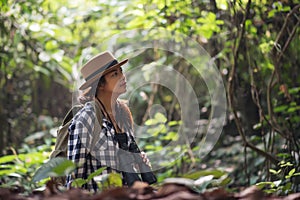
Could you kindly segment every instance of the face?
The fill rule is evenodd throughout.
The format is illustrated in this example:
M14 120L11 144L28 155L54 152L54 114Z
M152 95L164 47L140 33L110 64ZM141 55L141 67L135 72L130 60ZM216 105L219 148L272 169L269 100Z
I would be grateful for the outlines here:
M119 95L126 92L126 79L121 67L118 67L104 76L105 80L105 83L102 89L105 92L113 93Z

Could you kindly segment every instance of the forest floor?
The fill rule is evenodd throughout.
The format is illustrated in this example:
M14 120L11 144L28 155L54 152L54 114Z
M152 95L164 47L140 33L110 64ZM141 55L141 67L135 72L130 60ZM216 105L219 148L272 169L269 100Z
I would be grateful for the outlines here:
M235 193L231 193L222 188L214 189L201 193L197 193L190 188L184 185L173 183L164 184L158 188L155 188L141 182L136 183L130 188L123 187L111 188L98 193L93 194L83 189L74 189L63 191L57 189L56 185L49 181L46 186L45 190L37 192L36 191L29 195L22 195L17 189L0 188L0 200L153 200L224 200L300 200L300 193L291 194L283 197L267 194L255 187L244 188L239 192Z

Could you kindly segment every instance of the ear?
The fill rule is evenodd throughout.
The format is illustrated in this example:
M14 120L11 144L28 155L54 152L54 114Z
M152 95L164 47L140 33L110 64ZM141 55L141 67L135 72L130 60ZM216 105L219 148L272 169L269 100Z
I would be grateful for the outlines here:
M105 80L100 80L97 86L98 88L99 90L99 88L103 90L105 86Z
M104 90L104 84L100 84L100 86L99 84L97 90L101 90L99 91Z

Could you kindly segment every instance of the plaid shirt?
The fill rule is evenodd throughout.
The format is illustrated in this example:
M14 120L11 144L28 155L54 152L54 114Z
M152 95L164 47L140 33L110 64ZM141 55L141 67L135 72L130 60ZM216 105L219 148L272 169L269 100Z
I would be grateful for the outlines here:
M103 115L102 120L102 124L101 128L98 133L94 132L95 125L98 121L96 116L95 107L92 102L88 102L74 117L69 129L68 152L68 159L81 165L75 170L74 174L67 176L67 186L70 187L73 179L79 178L86 179L92 173L98 169L105 166L107 167L102 173L102 175L108 174L113 172L117 172L118 160L116 154L119 147L117 142L115 138L114 139L115 132L114 128L111 122L107 120ZM97 191L97 182L93 180L83 186L85 189ZM93 137L92 134L99 134L99 138L94 145L91 145ZM126 132L129 143L131 137L128 137L132 132L127 130Z

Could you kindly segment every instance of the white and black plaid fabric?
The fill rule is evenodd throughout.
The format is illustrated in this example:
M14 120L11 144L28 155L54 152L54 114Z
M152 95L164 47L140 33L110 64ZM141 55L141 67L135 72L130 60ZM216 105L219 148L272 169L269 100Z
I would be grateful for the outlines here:
M69 187L73 180L77 178L87 179L89 175L98 169L102 167L107 167L102 173L102 175L114 172L118 172L117 171L118 160L116 154L119 147L117 142L114 137L115 131L112 123L103 116L101 129L99 137L94 146L90 149L93 137L91 133L93 133L95 125L98 121L96 116L95 107L92 102L88 102L74 117L69 129L68 152L68 159L80 165L73 174L67 177L67 186ZM97 191L97 184L93 179L91 182L83 186L85 189ZM132 131L127 130L127 136L132 135ZM131 137L128 137L128 143Z

